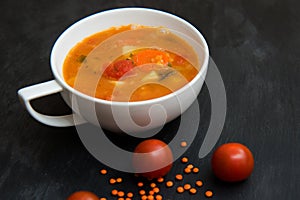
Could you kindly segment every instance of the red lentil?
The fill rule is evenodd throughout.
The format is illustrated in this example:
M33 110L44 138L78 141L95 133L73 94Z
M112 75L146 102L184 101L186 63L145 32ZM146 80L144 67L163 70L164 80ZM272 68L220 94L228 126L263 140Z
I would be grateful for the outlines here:
M198 173L199 172L199 168L196 167L192 169L193 173Z
M122 182L122 178L118 178L117 177L116 182L121 183Z
M138 184L138 187L143 187L144 183L143 185L143 182L138 182L137 186Z
M185 184L184 187L185 190L187 190L191 189L191 185L189 184Z
M196 194L197 190L194 188L192 188L189 190L190 194Z
M186 141L182 141L180 144L181 147L186 147L187 146L187 142Z
M150 186L152 188L156 187L156 184L155 183L151 183Z
M117 181L113 178L112 178L109 180L110 184L115 184L116 182Z
M162 200L164 198L162 196L158 194L158 195L155 196L156 200Z
M149 200L154 200L154 196L152 195L148 195L147 198Z
M157 182L161 183L165 180L163 179L165 178L161 177L157 179Z
M167 187L172 187L174 185L173 182L174 181L167 181L166 184Z
M118 194L118 190L114 189L111 191L111 193L114 197L115 196Z
M178 174L175 176L176 180L183 180L183 176L180 174Z
M209 198L211 198L213 196L213 192L211 190L207 190L205 193L205 196Z
M184 188L182 186L178 186L177 189L178 194L179 193L183 193L184 192Z
M187 163L188 162L188 158L187 157L183 157L181 160L182 163Z
M140 190L139 193L141 195L145 195L146 194L145 190Z
M203 182L201 180L197 180L199 181L196 181L196 186L200 187L203 186Z
M191 168L185 168L184 171L187 175L188 174L192 172Z
M153 188L154 193L157 193L161 190L157 187Z
M193 169L195 167L191 164L188 164L186 168Z
M120 197L122 197L126 194L122 191L118 191L117 195Z
M132 198L133 197L133 193L132 192L128 192L127 195L127 197Z

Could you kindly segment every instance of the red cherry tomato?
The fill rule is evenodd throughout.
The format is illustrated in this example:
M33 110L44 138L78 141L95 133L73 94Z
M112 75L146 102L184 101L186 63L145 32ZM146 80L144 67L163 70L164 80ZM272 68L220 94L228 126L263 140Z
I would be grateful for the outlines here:
M67 200L99 200L99 197L93 193L88 191L79 191L75 192L68 197Z
M224 144L217 148L213 154L211 162L213 171L216 176L220 179L224 181L231 182L241 181L247 179L253 171L254 165L254 159L252 154L250 150L245 146L239 143L228 143Z
M130 60L120 60L113 63L111 64L105 69L104 74L105 76L117 79L119 79L126 73L131 70L134 66L132 61Z
M166 143L156 139L150 139L142 142L135 148L135 153L133 157L133 165L137 172L141 172L140 173L136 173L150 179L162 177L168 173L172 167L173 159L172 151L171 150Z

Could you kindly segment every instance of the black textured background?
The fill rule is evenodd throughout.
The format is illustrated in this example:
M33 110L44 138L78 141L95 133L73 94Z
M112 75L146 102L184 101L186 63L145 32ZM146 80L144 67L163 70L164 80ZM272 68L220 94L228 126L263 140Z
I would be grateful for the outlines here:
M186 154L194 164L199 166L200 170L198 177L204 181L204 185L194 197L188 194L179 195L172 189L160 188L165 199L205 199L204 192L208 187L216 193L213 199L249 200L286 199L291 200L300 199L300 69L300 0L229 0L225 1L207 0L163 0L157 1L141 0L123 1L109 0L38 0L0 0L0 45L1 75L0 154L0 199L35 199L56 200L65 199L72 191L84 189L92 191L101 196L113 199L109 194L113 186L107 184L108 178L118 176L123 177L125 183L115 187L136 192L136 178L132 175L109 169L109 176L100 176L99 172L104 166L91 156L81 143L74 127L68 128L56 128L45 126L32 119L20 103L17 96L17 90L25 86L53 79L49 65L49 55L56 38L71 24L84 17L94 13L112 8L134 6L155 8L173 13L188 20L203 33L209 45L212 57L216 63L222 75L226 89L228 102L227 117L222 135L217 145L229 142L240 142L246 144L253 152L255 159L255 169L252 175L247 181L236 184L223 183L214 178L210 169L211 154L199 161L197 154L209 122L210 114L210 101L207 88L204 86L198 98L201 110L201 121L197 138ZM70 112L58 94L33 101L34 107L41 112L51 114L62 114ZM165 126L164 133L156 137L167 141L178 126L178 119ZM176 173L181 171L183 166L178 160L167 178L172 179ZM128 137L111 137L115 142L121 145ZM185 181L192 181L197 177L189 176ZM130 140L124 146L130 148Z

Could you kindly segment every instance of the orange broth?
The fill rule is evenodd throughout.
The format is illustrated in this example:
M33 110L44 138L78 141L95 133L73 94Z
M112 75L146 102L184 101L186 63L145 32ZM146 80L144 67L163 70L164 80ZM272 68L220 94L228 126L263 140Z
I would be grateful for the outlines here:
M68 54L64 62L63 71L63 75L67 84L83 93L100 99L116 101L139 101L152 99L167 95L181 88L195 77L199 71L198 62L198 58L192 47L185 41L166 29L157 27L148 27L137 25L125 25L127 26L113 27L107 30L96 33L84 39L73 47ZM112 48L115 44L116 48L110 51L114 53L109 54L110 50L104 50L106 46ZM104 43L115 35L117 39L109 43ZM131 35L120 35L122 33Z

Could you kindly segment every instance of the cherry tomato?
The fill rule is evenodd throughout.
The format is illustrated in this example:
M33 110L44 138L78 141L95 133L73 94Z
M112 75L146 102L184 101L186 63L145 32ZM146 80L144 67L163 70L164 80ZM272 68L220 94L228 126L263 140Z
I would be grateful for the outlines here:
M104 74L105 76L117 79L119 79L126 73L131 70L134 66L132 61L130 60L120 60L111 64L105 69Z
M99 197L93 193L88 191L79 191L75 192L68 197L67 200L99 200Z
M247 179L253 171L254 165L254 159L252 154L250 150L245 146L239 143L228 143L224 144L217 148L213 154L211 162L213 171L216 176L220 179L224 181L231 182L241 181Z
M172 167L173 159L172 151L171 150L166 143L156 139L150 139L142 142L136 147L134 152L133 159L133 165L137 172L141 172L140 173L136 173L150 179L162 177L168 173ZM142 154L145 153L147 154Z

